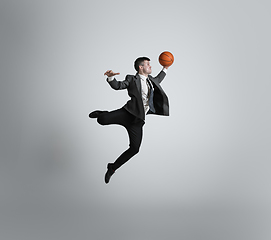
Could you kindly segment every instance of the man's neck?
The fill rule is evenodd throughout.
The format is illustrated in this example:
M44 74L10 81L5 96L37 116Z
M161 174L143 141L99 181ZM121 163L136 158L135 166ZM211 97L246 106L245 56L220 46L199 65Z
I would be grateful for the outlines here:
M139 73L140 78L144 80L145 80L149 77L142 74Z
M138 74L145 76L147 78L148 78L148 74L144 74L143 72L138 72Z

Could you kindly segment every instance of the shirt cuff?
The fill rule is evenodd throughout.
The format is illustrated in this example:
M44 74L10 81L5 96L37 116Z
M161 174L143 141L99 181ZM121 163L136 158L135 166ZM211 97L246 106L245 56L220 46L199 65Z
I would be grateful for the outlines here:
M163 70L166 74L167 72L167 70L169 69L163 68L162 72Z
M110 82L114 80L114 76L110 76L112 77L108 77L108 82Z

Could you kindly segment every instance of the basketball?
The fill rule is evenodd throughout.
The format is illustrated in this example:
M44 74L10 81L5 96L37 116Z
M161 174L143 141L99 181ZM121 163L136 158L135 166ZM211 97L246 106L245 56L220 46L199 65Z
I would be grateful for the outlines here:
M159 57L159 62L163 67L170 66L173 64L174 60L174 56L172 55L173 54L167 51L164 52L162 52Z

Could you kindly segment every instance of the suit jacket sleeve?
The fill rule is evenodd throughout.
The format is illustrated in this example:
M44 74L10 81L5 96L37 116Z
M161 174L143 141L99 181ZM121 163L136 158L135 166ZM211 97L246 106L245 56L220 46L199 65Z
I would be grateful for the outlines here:
M117 81L115 78L111 81L108 81L108 78L107 81L109 84L113 89L118 90L126 89L128 88L130 84L131 78L129 78L128 74L125 79L125 80L121 81Z
M165 77L166 75L166 73L162 70L157 76L152 79L154 80L160 84Z

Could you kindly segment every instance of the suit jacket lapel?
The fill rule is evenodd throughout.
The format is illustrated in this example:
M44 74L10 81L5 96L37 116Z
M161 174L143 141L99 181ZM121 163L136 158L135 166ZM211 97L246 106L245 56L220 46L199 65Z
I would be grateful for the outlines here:
M141 93L142 89L141 91L142 86L141 88L141 82L140 77L137 73L135 76L135 82L138 90L141 95Z

